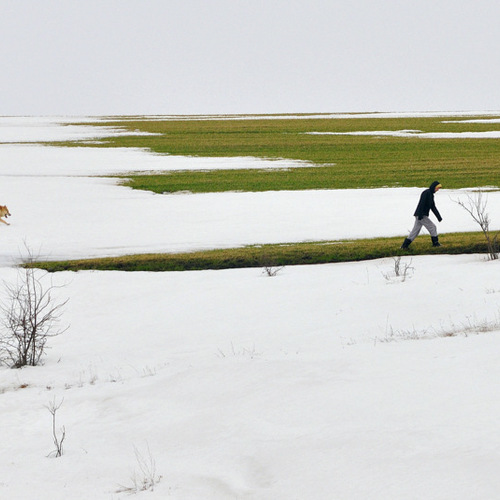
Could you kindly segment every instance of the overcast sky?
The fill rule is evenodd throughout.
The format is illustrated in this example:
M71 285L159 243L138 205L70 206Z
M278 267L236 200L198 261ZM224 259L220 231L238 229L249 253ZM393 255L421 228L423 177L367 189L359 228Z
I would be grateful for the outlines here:
M162 114L311 112L500 110L500 2L496 0L93 0L0 0L0 115Z

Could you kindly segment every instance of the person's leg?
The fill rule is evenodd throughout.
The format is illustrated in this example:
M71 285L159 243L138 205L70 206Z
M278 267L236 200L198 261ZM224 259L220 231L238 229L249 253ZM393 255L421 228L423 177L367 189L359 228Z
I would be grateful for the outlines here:
M432 245L436 247L441 246L439 242L437 230L436 226L428 217L424 217L422 220L423 225L427 229L431 236Z
M422 224L427 230L430 233L431 237L437 237L437 235L438 235L436 226L431 220L429 217L424 216L421 221Z
M419 217L415 217L415 221L414 226L409 235L404 241L400 248L403 249L407 249L411 243L418 235L421 229L422 225L422 221L417 218Z
M415 221L414 226L410 233L408 237L409 240L412 241L417 237L421 230L423 223L423 219L419 220L418 217L415 217Z
M403 249L407 249L411 243L411 239L410 241L407 237L402 244L400 248Z

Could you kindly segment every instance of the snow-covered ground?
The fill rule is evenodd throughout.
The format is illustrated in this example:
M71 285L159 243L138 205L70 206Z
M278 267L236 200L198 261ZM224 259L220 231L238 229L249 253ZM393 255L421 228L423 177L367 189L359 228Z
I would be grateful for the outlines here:
M403 262L410 266L406 281L394 276L394 260L284 268L274 277L267 277L258 269L172 273L80 272L46 276L59 286L56 299L70 298L62 320L70 329L52 340L44 366L19 370L0 368L1 455L0 499L120 499L127 495L117 491L143 478L134 449L147 460L154 459L160 482L142 497L184 499L446 499L497 498L500 483L496 470L500 448L500 405L497 394L500 307L499 262L487 262L482 255L407 257ZM0 203L10 206L12 226L0 226L1 256L0 280L15 281L17 272L12 266L25 244L53 258L228 246L255 243L406 234L420 189L399 189L160 196L126 189L107 179L90 179L86 174L145 169L169 168L169 156L154 158L140 150L62 149L23 145L0 145ZM441 232L477 229L452 199L467 193L442 190L435 196L442 215ZM51 416L45 405L64 401L57 413L57 428L66 427L65 452L61 458L46 457L53 450ZM487 202L496 230L498 226L500 196L492 191Z
M306 132L307 135L341 135L364 136L382 136L405 137L416 137L424 139L500 139L500 131L466 132L441 132L437 133L431 132L427 133L417 130L398 130L396 131L363 131L341 132Z
M0 165L2 169L2 175L33 176L75 176L117 174L131 172L182 170L245 169L255 168L262 169L278 168L282 169L295 168L303 166L310 166L309 162L288 160L269 160L250 157L222 158L205 158L155 154L147 150L136 148L111 148L105 149L84 147L78 148L65 148L49 146L18 144L3 144L0 148Z
M94 127L90 125L86 125L81 123L90 122L90 118L75 119L40 117L0 117L0 143L25 143L41 141L95 140L101 139L105 137L125 135L153 135L149 133L139 131L131 132L123 128L103 127Z

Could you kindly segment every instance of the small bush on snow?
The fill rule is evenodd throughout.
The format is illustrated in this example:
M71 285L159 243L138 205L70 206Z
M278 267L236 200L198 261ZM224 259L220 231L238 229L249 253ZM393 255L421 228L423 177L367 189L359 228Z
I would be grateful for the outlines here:
M486 240L489 260L495 260L499 259L500 251L500 247L498 239L498 232L494 235L491 233L490 228L491 220L489 215L486 211L487 205L487 199L483 199L481 189L473 196L467 195L467 201L457 200L456 203L469 213L469 214L481 229Z
M393 257L393 267L390 271L386 273L382 273L385 279L390 282L394 280L398 280L403 282L410 278L414 271L414 267L411 266L412 260L408 262L402 261L401 256Z
M122 493L135 494L141 491L154 491L155 485L159 483L163 476L157 474L156 469L156 463L150 451L149 445L147 445L147 449L144 455L134 445L134 452L137 464L137 467L131 477L131 484L127 486L120 485L116 493Z
M55 450L53 450L48 456L55 457L61 457L63 454L63 443L65 439L66 435L66 431L64 425L60 430L60 435L57 434L56 427L56 413L61 408L63 401L62 399L60 403L56 403L55 397L54 400L47 405L46 407L52 416L52 431L53 441L55 446Z
M59 329L57 326L61 318L63 309L67 301L57 302L53 295L56 288L48 279L47 274L43 274L40 270L29 267L26 267L19 272L16 283L4 283L5 299L0 305L0 362L7 364L14 368L38 365L47 348L46 344L49 338L59 335L68 328ZM28 251L28 258L24 263L29 264L34 261L32 254Z

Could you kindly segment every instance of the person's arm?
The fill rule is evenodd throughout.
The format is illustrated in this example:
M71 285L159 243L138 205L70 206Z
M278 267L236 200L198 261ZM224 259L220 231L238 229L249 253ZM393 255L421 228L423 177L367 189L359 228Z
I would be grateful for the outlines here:
M440 223L442 220L442 218L434 202L435 201L432 201L431 208L432 211L437 218Z

